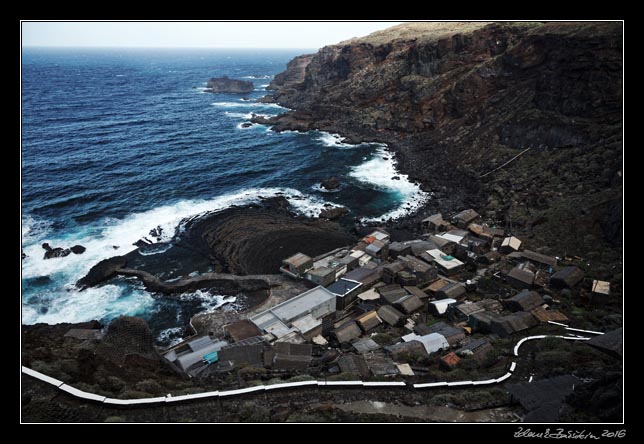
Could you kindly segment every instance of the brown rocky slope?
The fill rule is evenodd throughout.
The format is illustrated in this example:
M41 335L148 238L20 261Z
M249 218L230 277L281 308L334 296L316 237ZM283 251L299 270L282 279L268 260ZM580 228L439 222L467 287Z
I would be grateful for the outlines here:
M286 71L272 82L273 95L265 98L295 110L267 121L277 130L302 130L319 129L338 132L353 141L384 141L397 153L399 168L434 194L432 210L452 211L466 205L482 210L487 219L509 229L537 245L549 245L557 255L572 252L595 257L606 247L620 251L622 232L622 24L609 22L535 23L435 23L405 24L365 37L322 48L318 53L293 59ZM481 177L528 148L526 152L506 167Z

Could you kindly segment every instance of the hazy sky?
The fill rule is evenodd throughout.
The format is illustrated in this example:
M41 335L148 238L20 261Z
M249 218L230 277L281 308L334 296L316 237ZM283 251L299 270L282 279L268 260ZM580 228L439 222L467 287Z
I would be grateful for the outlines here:
M372 32L397 24L399 22L22 22L22 46L83 46L140 47L208 47L231 48L317 48L351 38L366 35Z

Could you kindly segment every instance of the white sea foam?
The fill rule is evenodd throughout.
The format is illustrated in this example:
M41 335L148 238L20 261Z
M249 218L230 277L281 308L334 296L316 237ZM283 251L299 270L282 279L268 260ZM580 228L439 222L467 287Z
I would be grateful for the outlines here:
M162 330L157 337L157 341L161 343L165 343L167 348L169 348L177 344L183 340L181 335L185 329L182 327L173 327L166 329Z
M234 205L242 205L260 201L260 197L272 197L280 195L288 199L296 212L313 217L318 216L327 202L314 196L307 195L291 188L249 188L207 200L188 200L129 215L123 219L105 219L101 223L70 234L53 235L45 231L39 236L29 237L38 223L28 216L23 223L23 239L29 239L23 243L23 250L28 256L22 260L22 277L26 279L49 275L53 282L46 294L38 293L39 300L49 300L47 313L43 314L38 311L39 307L25 304L23 308L23 323L46 322L50 323L67 322L81 322L118 314L142 313L151 308L154 302L147 292L138 289L132 294L125 295L123 287L115 285L108 285L79 292L72 285L86 274L90 267L105 258L125 254L135 249L134 242L149 235L151 229L159 226L163 229L162 242L170 239L179 225L180 232L187 219L209 211L221 210ZM41 242L48 242L54 247L69 247L78 243L86 247L86 251L81 255L71 254L65 257L45 260Z
M199 301L201 306L205 311L213 311L226 304L233 303L238 299L234 296L227 296L209 293L208 291L196 290L195 292L185 293L179 296L179 299L183 301Z
M127 75L124 74L119 74L115 75L115 77L123 77Z
M41 322L52 324L66 322L75 323L88 321L94 319L113 318L119 315L129 315L134 316L149 312L154 304L154 300L150 294L140 290L136 290L125 296L119 286L110 284L95 288L90 288L80 292L68 286L64 289L58 290L53 290L47 294L40 295L40 299L45 299L48 310L45 314L39 312L39 307L32 305L23 305L22 316L22 324L31 324Z
M377 189L393 193L395 193L401 202L399 206L385 214L378 217L362 219L365 221L376 221L385 220L390 218L395 219L411 213L415 211L419 208L429 199L429 195L421 190L420 186L409 181L407 175L401 174L396 170L396 163L384 145L380 145L367 161L357 166L353 167L349 175L359 181L370 185ZM398 181L393 177L399 177Z
M247 127L241 126L245 123L251 123L249 122L241 122L236 125L236 128L240 130L245 130L253 128L259 125L256 124L252 124L249 126L245 126Z
M21 234L23 243L33 242L38 240L45 236L50 229L51 225L49 221L37 218L30 215L23 215L21 227Z
M212 102L211 106L226 108L252 107L263 108L288 109L286 108L274 103L249 102Z
M260 201L260 197L270 197L281 195L288 199L297 212L310 216L317 216L327 203L317 197L306 195L294 189L286 188L250 188L227 194L208 200L187 200L163 206L144 212L132 214L123 219L105 219L101 227L89 227L85 230L70 234L49 237L39 236L36 242L25 243L24 250L28 257L23 260L22 271L25 278L63 273L69 276L74 282L85 274L93 264L108 257L124 254L137 248L132 244L143 237L149 237L149 231L159 225L163 230L161 241L168 241L174 235L175 229L183 219L210 211L225 209L233 205L242 205ZM40 245L41 241L50 243L52 247L69 247L75 244L80 244L86 247L86 252L80 255L71 254L63 258L43 260L44 251ZM114 246L120 247L115 251Z
M245 119L246 120L252 118L253 113L241 113L225 111L224 114L229 117Z
M240 78L255 79L269 79L273 77L273 75L261 75L259 76L251 75L249 76L243 76Z
M264 89L270 85L268 84L263 84L259 85L261 87L259 88L264 88Z
M384 146L383 144L373 143L368 143L352 144L343 142L343 137L338 134L330 133L323 131L314 131L318 134L313 138L320 142L324 145L329 147L342 148L353 148L363 146L371 145L375 145Z

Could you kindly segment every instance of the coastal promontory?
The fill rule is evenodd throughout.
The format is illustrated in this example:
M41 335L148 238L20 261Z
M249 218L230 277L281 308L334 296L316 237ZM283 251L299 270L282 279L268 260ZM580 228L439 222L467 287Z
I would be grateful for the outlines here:
M297 57L268 85L273 94L262 99L294 110L266 119L254 118L253 122L271 125L274 131L317 129L341 134L348 142L384 141L395 154L399 169L434 195L432 212L454 210L467 206L478 207L497 224L537 239L540 244L594 254L621 244L622 182L622 24L612 22L426 22L403 24L363 37L324 47L315 54Z

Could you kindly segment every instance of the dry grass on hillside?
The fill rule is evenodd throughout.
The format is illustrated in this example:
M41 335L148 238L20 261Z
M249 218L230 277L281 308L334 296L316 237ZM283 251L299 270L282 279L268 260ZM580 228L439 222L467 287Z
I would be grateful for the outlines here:
M364 37L354 38L341 42L341 45L353 43L367 43L375 45L380 45L395 40L404 40L420 38L433 40L448 35L460 33L470 32L488 25L493 22L412 22L394 26L381 31L377 31Z
M374 45L381 45L396 40L409 40L416 39L430 41L460 33L468 33L486 26L494 22L411 22L394 26L381 31L377 31L364 37L356 37L339 43L338 45L343 45L357 43L366 43ZM529 26L537 26L542 23L536 22L516 22L507 24Z

